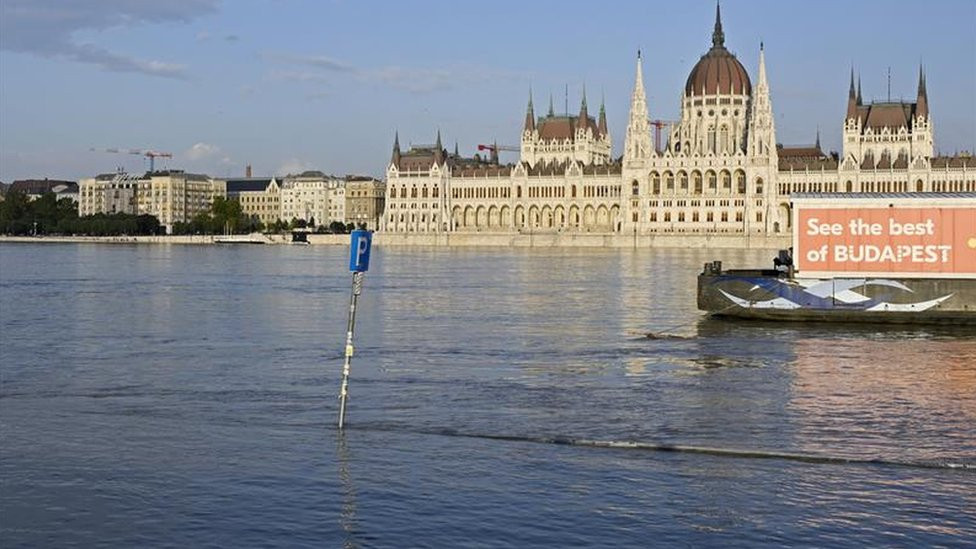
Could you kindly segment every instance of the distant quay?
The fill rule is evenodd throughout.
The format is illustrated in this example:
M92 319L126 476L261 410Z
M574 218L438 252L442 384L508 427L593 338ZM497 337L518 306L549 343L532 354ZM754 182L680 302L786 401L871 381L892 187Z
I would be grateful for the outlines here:
M672 248L773 249L788 248L791 244L791 237L787 235L766 235L760 234L748 236L740 234L718 235L712 234L694 235L688 234L624 235L617 233L434 233L427 234L379 232L374 235L373 244L382 247L515 247L538 248ZM160 236L0 236L0 243L80 243L214 245L221 235L172 235ZM349 234L307 234L308 242L313 245L349 245ZM289 235L266 235L268 244L292 244Z
M461 232L422 234L412 233L381 233L374 235L373 243L379 246L519 247L540 248L560 247L573 248L677 248L774 249L790 247L790 235L694 234L682 233L668 234L640 235L612 233L544 232L499 233L467 233Z

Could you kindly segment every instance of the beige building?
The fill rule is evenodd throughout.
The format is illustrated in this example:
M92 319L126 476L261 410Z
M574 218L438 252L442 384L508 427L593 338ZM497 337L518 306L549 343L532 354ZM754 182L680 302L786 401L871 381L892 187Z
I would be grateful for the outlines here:
M327 225L333 221L343 221L345 216L345 192L343 180L317 171L306 171L299 175L283 177L280 191L281 211L281 219L287 222L297 219L312 222L316 225Z
M498 166L497 159L462 158L443 149L439 132L435 144L401 151L397 134L387 172L386 207L380 228L397 233L467 232L610 233L641 235L720 235L746 238L790 234L789 195L793 192L976 191L976 164L969 155L942 157L934 155L934 138L924 74L920 74L917 101L865 104L851 81L841 154L824 154L818 146L782 147L777 144L773 108L763 49L760 43L756 82L727 46L718 8L709 48L690 72L681 95L681 117L666 133L664 143L655 143L651 130L651 113L644 90L642 59L639 53L622 156L614 161L603 105L598 119L589 116L584 93L578 115L549 113L536 119L531 96L521 134L520 159L516 164Z
M345 224L353 223L357 228L364 227L370 230L378 230L384 209L386 190L385 184L371 177L363 176L346 176L345 181Z
M149 173L139 176L125 173L105 174L79 181L79 215L84 216L99 213L112 213L147 214L155 216L170 233L174 224L189 221L198 214L209 213L215 196L222 194L221 186L207 175L189 174L179 170L169 170Z
M220 181L225 198L238 200L241 205L241 209L244 214L259 220L266 226L273 224L281 218L281 187L276 178L261 178L248 177Z

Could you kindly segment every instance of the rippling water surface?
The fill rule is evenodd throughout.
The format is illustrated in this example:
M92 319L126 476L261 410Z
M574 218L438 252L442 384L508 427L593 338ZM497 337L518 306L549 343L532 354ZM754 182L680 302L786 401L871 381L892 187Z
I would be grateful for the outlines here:
M765 265L769 251L501 249L376 249L360 303L347 430L340 436L334 428L349 291L345 248L232 246L6 245L0 247L0 539L2 547L107 546L523 547L534 546L975 546L976 541L976 333L971 329L739 323L703 318L695 309L695 275L704 261L722 258L727 266Z

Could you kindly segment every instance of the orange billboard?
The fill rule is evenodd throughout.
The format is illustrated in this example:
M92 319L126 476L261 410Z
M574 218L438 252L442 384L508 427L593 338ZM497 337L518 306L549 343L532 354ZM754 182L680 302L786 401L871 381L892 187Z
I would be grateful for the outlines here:
M870 274L875 275L976 277L976 206L878 207L798 207L794 223L794 261L797 271L803 274Z

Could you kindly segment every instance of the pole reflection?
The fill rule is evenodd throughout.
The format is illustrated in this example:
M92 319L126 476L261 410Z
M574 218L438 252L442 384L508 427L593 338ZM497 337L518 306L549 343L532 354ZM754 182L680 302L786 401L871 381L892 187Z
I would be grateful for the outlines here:
M339 480L342 492L342 502L339 517L339 524L344 534L343 547L347 549L358 549L360 545L356 538L358 530L357 509L357 497L350 470L350 457L345 432L340 429L337 433L337 448L336 455L337 459Z

